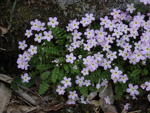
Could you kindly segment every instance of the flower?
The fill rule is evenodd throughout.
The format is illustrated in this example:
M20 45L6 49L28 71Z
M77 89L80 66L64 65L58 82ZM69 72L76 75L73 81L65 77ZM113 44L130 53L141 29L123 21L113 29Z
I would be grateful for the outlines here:
M130 95L134 97L135 95L139 95L139 93L137 89L138 89L138 85L133 86L131 83L128 85L130 87L125 90L129 93L130 93Z
M129 105L131 104L127 103L124 105L124 110L128 110L129 109Z
M127 4L127 9L125 9L131 13L133 13L134 9L135 11L134 4L132 2L131 4Z
M82 87L82 86L84 82L83 79L84 81L84 77L82 77L80 78L77 74L76 79L78 79L74 82L80 86L78 87Z
M72 55L74 54L72 53L69 54L71 55L66 55L66 59L67 57L66 62L68 62L73 63L74 61L75 59L76 61L76 57Z
M42 23L37 19L34 20L36 21L32 21L29 23L33 26L31 26L31 30L39 31L39 25Z
M49 22L47 24L51 26L53 27L51 28L56 28L54 27L60 23L58 22L56 17L52 18L51 16L49 19Z
M45 31L44 31L44 35L43 39L46 39L48 42L52 40L51 39L53 38L52 32L50 30L49 32Z
M147 88L146 87L145 82L143 85L142 83L140 87L143 89Z
M110 105L111 104L110 99L108 96L104 98L104 99L107 105L108 103Z
M31 37L33 35L32 30L26 30L25 36L27 36L27 38Z
M28 83L31 78L31 77L28 76L28 73L25 73L22 77L21 75L22 82L25 82L23 83L27 82Z
M83 84L84 85L87 87L90 85L91 85L90 80L85 80Z
M107 79L103 79L102 84L101 82L101 86L106 86L108 84L108 80Z
M86 17L90 23L96 19L94 18L92 13L88 14L85 14Z
M17 47L23 50L27 47L26 41L24 39L23 42L20 42L19 40L19 47Z
M35 34L35 37L37 38L33 39L39 43L41 43L42 38L43 40L42 33L38 33L40 34Z
M64 86L66 89L69 85L71 88L71 81L70 83L71 79L71 78L64 77L64 78L65 79L60 82L65 85Z
M69 98L73 100L75 100L78 96L76 92L77 91L70 91L69 94L68 98Z
M124 83L127 83L125 82L129 79L128 78L126 74L123 75L122 74L119 80L120 81Z
M37 47L32 45L30 45L30 49L29 47L28 52L30 52L31 55L33 55L37 53Z
M75 104L75 100L71 99L70 98L67 102L67 104Z
M64 95L65 91L65 89L64 91L65 87L61 87L59 84L58 87L56 90L56 93L57 91L59 95Z
M150 82L145 82L146 87L146 91L150 91Z
M146 4L150 4L150 1L148 0L140 0L140 2L143 2L146 6Z

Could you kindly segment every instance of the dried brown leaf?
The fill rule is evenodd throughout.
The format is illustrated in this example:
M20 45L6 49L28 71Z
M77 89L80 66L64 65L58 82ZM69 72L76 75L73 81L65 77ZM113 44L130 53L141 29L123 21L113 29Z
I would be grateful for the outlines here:
M2 36L8 32L8 29L0 26L0 30L1 32L0 36Z

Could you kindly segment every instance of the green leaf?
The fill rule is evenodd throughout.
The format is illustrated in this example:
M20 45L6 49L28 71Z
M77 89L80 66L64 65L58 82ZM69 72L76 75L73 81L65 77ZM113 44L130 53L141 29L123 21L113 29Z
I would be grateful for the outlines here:
M40 71L44 71L49 69L49 66L45 64L40 64L42 65L38 65L37 64L36 69Z
M88 96L88 88L86 87L82 87L80 91L81 94L86 97Z
M57 80L60 73L59 71L59 67L55 67L52 72L52 74L51 79L54 84Z
M67 74L68 72L69 74L70 70L67 64L64 64L63 67Z
M41 79L44 80L48 79L48 78L50 75L50 71L46 71L41 74Z
M144 68L143 73L143 75L148 75L148 69Z
M115 88L115 97L114 95L115 99L116 100L120 99L123 93L121 86L118 84Z
M38 91L40 95L45 94L48 89L50 85L45 82L47 81L43 81L40 85L39 90L40 91Z
M142 69L136 69L133 71L132 72L130 75L131 77L135 77L140 74L141 70Z
M60 54L59 50L55 47L46 47L43 49L43 53L44 52L51 55L60 55Z

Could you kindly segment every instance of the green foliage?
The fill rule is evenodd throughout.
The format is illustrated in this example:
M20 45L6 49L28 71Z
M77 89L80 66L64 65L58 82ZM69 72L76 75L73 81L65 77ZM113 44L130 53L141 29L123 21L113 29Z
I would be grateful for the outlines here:
M48 79L48 78L50 75L50 71L46 71L41 74L41 79L44 80Z
M52 74L51 79L54 84L57 80L60 74L59 67L55 67L52 72Z
M59 50L55 47L44 47L43 52L47 53L45 54L56 55L60 55L60 54Z
M136 78L138 74L139 75L141 71L141 69L137 69L133 70L131 74L130 75L130 76L135 78L135 76Z
M49 69L51 67L49 65L45 64L40 64L42 65L38 65L37 64L36 69L40 71L45 71Z
M16 77L12 83L11 86L13 90L17 90L22 87L19 86L24 86L28 88L29 88L35 83L33 79L30 80L29 83L23 83L21 78L20 77Z
M117 85L116 83L115 90L115 100L116 100L120 99L123 94L126 90L127 86L127 84L119 83Z
M40 84L39 91L38 91L40 95L41 93L41 95L46 93L46 92L50 86L46 81L44 81Z
M88 92L88 87L84 87L86 86L82 87L80 90L80 92L83 96L87 97L89 93Z

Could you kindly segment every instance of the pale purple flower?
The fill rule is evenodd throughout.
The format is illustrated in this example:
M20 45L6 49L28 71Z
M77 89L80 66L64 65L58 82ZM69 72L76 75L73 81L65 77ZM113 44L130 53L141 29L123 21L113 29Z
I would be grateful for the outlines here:
M30 45L30 49L29 47L28 52L32 55L33 55L37 53L37 47L36 46Z
M145 83L143 83L143 85L142 83L140 87L143 89L147 88L146 87Z
M136 89L138 89L138 85L133 86L131 83L128 85L130 87L125 90L129 93L130 93L131 96L139 95L139 91Z
M19 40L19 47L17 47L23 50L27 47L26 41L24 39L21 43Z
M75 100L71 99L70 98L67 102L67 104L72 105L70 104L75 104Z
M112 15L114 19L118 19L116 18L120 16L120 10L113 9L113 12L111 12L111 16Z
M70 53L70 55L66 55L66 59L67 57L66 62L68 62L73 63L74 61L75 59L76 61L76 57L72 54L74 53Z
M131 104L127 103L124 105L124 110L128 110L129 109L129 105Z
M86 68L83 68L81 72L84 76L89 74L89 72L87 71L90 71Z
M94 37L95 33L93 29L92 30L88 29L87 28L85 33L84 31L84 35L88 36L86 38L88 39Z
M71 81L71 78L64 77L62 81L61 82L64 86L66 89L69 85L70 88L72 84L70 81Z
M27 36L27 38L31 37L33 35L32 30L26 30L25 36Z
M122 83L127 83L125 82L129 79L128 78L126 74L122 75L121 74L119 81L124 82Z
M101 86L106 86L108 84L108 80L107 79L103 79L102 84L101 82Z
M45 31L44 31L44 37L42 37L48 41L48 42L52 40L51 39L53 38L52 32L50 30L49 32Z
M140 2L143 2L146 6L146 4L150 4L150 1L148 0L140 0Z
M33 39L39 43L41 43L41 42L43 38L42 33L38 33L40 34L35 34L35 39Z
M133 13L134 9L135 11L134 3L130 3L132 4L127 4L127 9L125 9L131 13Z
M106 69L111 68L111 64L110 66L111 62L112 61L109 61L105 59L104 58L102 65L104 68L104 70L108 70Z
M108 58L112 61L115 59L117 59L117 54L116 56L117 52L116 51L108 53L107 58Z
M77 91L70 91L69 94L68 98L69 98L73 100L75 100L78 96L76 92Z
M90 80L85 80L83 84L84 85L87 87L91 85Z
M39 26L41 22L37 19L34 20L36 21L32 21L29 23L33 26L31 26L31 30L39 31Z
M110 31L114 31L112 30L117 27L115 23L115 21L113 21L109 20L107 24L105 24L105 28L109 28Z
M79 28L79 24L81 23L77 22L76 18L75 20L71 21L70 25L72 28L73 29L78 29Z
M150 91L150 82L145 82L146 87L146 91Z
M101 20L100 25L107 25L108 21L109 21L108 16L103 17L105 18L100 18L100 22Z
M111 104L109 96L105 97L104 99L107 105L108 103L110 105Z
M123 34L120 29L114 29L114 34L113 32L112 36L117 36L115 37L120 38L121 34L122 36Z
M95 20L95 18L92 13L88 14L85 14L86 17L90 23Z
M49 19L49 22L47 24L51 26L53 27L51 28L55 28L55 26L56 26L60 23L57 21L57 17L52 18L51 16Z
M74 30L74 32L72 32L74 42L75 41L77 40L75 39L81 39L81 37L82 33L77 31L78 30Z
M25 83L25 82L28 83L31 78L31 77L28 76L28 73L25 73L22 77L21 75L22 82Z
M57 91L59 95L64 95L65 91L65 89L64 91L65 87L61 87L59 84L58 87L56 90L56 93Z
M77 81L76 79L75 83L79 85L79 87L82 87L84 79L84 77L81 77L81 78L78 76L76 76Z
M82 20L80 22L84 28L86 26L90 23L89 19L82 17Z

